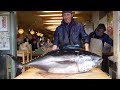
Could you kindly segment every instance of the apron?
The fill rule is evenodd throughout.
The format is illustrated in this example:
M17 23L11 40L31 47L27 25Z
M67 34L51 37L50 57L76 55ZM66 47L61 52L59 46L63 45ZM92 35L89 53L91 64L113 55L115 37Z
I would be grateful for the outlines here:
M90 52L94 53L102 57L102 55L103 43L101 39L91 38L90 45ZM100 68L102 67L102 64L101 64L97 67Z
M91 38L90 43L90 52L94 53L98 55L102 56L102 52L103 46L102 40L94 38Z

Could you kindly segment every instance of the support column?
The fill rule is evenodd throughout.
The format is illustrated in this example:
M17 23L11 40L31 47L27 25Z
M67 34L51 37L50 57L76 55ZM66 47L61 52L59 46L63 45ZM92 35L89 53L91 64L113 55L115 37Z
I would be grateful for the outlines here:
M11 54L15 56L16 56L17 48L16 34L16 12L12 11L10 13L10 46ZM11 64L11 79L15 78L16 72L16 66L14 61L12 59Z

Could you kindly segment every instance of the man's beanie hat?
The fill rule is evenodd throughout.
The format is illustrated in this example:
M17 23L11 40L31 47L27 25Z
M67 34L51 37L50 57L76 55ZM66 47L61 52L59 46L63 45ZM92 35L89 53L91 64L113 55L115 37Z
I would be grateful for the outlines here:
M62 14L67 13L72 13L72 11L62 11Z
M97 27L97 29L104 29L105 32L106 30L106 28L104 24L100 23Z

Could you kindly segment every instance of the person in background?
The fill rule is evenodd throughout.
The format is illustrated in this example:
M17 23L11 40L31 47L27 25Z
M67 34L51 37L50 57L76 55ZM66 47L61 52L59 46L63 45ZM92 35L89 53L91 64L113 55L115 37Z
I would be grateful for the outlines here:
M37 36L36 35L32 35L31 43L32 47L32 51L35 51L33 50L37 49Z
M51 52L52 44L52 43L50 39L48 38L46 41L45 45L46 51L47 54L50 50Z
M51 47L52 45L52 43L50 39L48 38L46 41L46 47Z
M105 33L106 29L105 25L101 23L100 23L95 30L96 31L94 31L89 34L90 40L92 39L90 38L100 39L101 40L103 44L103 48L104 48L104 44L105 42L111 46L113 46L113 40L109 37L110 36ZM103 56L103 60L101 66L101 70L108 73L109 71L108 65L108 61L105 56L105 60Z
M40 37L37 37L37 49L39 49L41 47L40 42Z
M35 40L33 40L32 45L32 51L36 51L34 50L39 48L37 48L37 41Z
M35 35L32 35L31 42L32 44L34 40L35 41L37 38L38 37L34 34Z
M82 47L81 44L81 39L83 40L86 52L87 51L89 51L89 37L86 33L82 24L77 22L73 19L73 12L71 11L62 11L62 15L63 19L61 23L61 25L59 25L56 29L54 33L54 37L52 50L56 50L57 48L62 49L80 49Z
M110 36L105 33L106 29L105 25L101 23L100 23L95 30L96 31L94 31L89 34L89 38L92 39L90 38L94 38L102 40L103 44L103 47L105 42L112 46L113 46L113 40L109 37Z
M32 39L30 34L27 34L24 39L24 42L29 42L27 43L31 44L31 39Z
M19 34L17 34L17 50L19 50L19 47L21 43L22 45L22 40L20 38Z

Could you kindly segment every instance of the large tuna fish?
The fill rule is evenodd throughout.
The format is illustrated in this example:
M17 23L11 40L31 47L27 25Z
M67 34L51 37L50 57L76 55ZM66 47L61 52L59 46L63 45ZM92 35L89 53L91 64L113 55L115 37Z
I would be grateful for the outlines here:
M63 50L58 50L52 51L43 56L29 62L25 64L24 65L19 63L15 57L9 54L8 55L17 63L21 66L28 66L37 68L45 70L48 72L55 73L80 73L89 71L94 68L98 66L102 61L103 60L100 56L90 52L82 50L70 49L61 49Z

